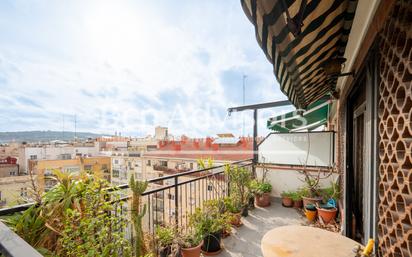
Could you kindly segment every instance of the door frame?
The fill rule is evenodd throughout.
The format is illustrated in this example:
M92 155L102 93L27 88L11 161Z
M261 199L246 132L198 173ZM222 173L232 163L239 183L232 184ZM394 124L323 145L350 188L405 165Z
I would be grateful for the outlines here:
M356 113L361 108L365 108L364 117L364 123L365 151L363 184L364 208L363 212L364 220L363 228L364 232L364 237L363 239L366 243L368 238L377 238L378 206L378 164L379 158L377 149L378 145L378 135L377 131L378 123L377 111L378 99L378 85L379 85L377 56L378 50L376 43L369 52L360 70L355 77L352 89L346 100L346 116L345 120L346 126L346 145L345 150L346 156L345 160L344 183L345 190L344 197L345 208L344 221L344 231L346 236L351 237L352 233L352 214L353 210L351 204L351 190L353 187L353 154L352 150L353 146L353 130L354 120ZM353 101L360 89L359 84L364 82L365 92L365 101L354 110Z

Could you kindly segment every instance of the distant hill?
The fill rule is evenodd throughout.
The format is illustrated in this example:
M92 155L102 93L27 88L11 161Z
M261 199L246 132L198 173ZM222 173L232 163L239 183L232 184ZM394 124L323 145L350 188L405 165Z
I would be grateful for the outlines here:
M52 131L46 130L48 131L32 131L10 132L0 132L0 143L19 142L40 142L54 140L70 140L74 139L75 133L71 131L64 131L66 132L58 131ZM76 135L77 138L80 139L94 138L102 136L107 136L107 134L100 134L85 132L77 132Z

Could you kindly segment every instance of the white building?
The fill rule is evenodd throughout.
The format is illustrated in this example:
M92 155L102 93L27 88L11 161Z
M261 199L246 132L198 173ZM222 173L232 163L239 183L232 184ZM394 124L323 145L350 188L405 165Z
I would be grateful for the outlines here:
M29 160L58 160L73 159L77 156L89 157L94 156L98 156L100 151L98 142L76 143L72 143L52 142L47 144L26 144L22 145L19 149L19 162L22 172L27 174L29 170Z

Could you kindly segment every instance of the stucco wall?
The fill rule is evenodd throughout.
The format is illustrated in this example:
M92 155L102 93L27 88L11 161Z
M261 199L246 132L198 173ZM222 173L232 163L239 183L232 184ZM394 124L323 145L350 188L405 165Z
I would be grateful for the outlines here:
M273 188L271 194L272 197L279 197L283 191L295 191L304 185L304 176L296 170L290 169L282 169L270 168L267 173L267 180L271 183ZM320 186L323 187L329 187L331 183L337 179L339 175L337 173L333 173L332 175L324 179L321 179ZM260 167L256 169L257 175L260 178L263 172L263 168ZM321 172L321 177L325 177L325 173ZM315 172L312 174L316 175L317 173Z

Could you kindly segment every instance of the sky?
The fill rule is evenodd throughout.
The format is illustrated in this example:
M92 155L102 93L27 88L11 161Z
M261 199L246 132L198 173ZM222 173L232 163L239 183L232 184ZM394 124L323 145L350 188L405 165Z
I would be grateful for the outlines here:
M244 14L239 0L186 0L129 1L125 0L73 0L69 1L35 0L1 0L0 5L0 126L1 131L55 130L73 131L76 123L77 131L115 134L115 130L129 136L143 136L154 133L154 126L168 126L170 134L195 137L212 136L218 133L228 133L252 135L252 116L250 112L227 115L227 108L243 104L242 81L245 74L245 104L252 104L286 99L280 90L272 71L272 67L257 43L253 26ZM289 111L292 107L276 108L259 111L259 134L264 135L269 132L266 128L266 118Z

